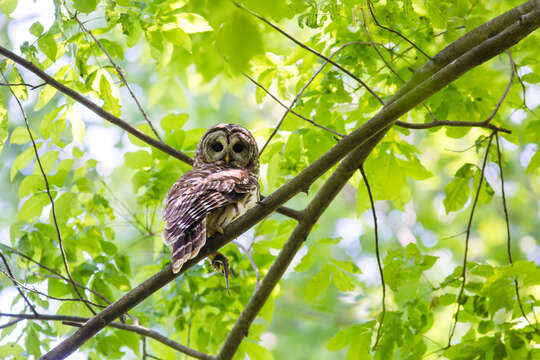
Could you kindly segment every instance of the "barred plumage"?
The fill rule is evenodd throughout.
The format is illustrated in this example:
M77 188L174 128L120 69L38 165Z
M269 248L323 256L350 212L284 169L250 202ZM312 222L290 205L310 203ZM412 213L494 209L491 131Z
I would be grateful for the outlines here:
M172 187L164 200L165 207L163 217L166 224L163 234L164 241L172 247L172 262L173 272L178 273L185 262L197 255L206 242L206 238L219 231L256 204L259 196L258 172L259 168L257 144L251 134L241 126L230 124L220 124L208 130L201 139L197 148L193 170L186 172Z

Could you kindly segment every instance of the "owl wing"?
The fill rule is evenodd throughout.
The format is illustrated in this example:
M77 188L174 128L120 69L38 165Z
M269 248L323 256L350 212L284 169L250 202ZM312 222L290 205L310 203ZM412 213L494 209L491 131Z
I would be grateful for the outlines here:
M237 202L244 196L258 186L257 180L250 177L246 171L239 169L226 169L221 171L209 167L204 169L195 169L188 172L173 185L164 201L165 207L163 217L166 224L163 234L164 241L172 247L172 253L173 272L178 272L186 261L196 256L204 245L206 241L206 215L212 211Z

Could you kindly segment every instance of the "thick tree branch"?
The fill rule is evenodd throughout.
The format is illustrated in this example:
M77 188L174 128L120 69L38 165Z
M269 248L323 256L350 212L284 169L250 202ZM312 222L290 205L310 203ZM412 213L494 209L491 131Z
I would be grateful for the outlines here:
M534 1L536 8L531 7L532 11L522 16L515 16L515 9L497 18L495 22L483 25L483 29L497 30L497 34L490 38L482 36L468 37L467 41L459 40L461 51L451 51L452 45L444 50L444 58L450 61L436 73L424 78L424 81L418 81L416 75L410 80L415 82L416 86L408 86L409 90L393 96L391 101L374 117L361 127L342 139L331 149L294 178L267 197L251 210L226 228L223 235L216 236L206 243L210 244L202 250L197 257L184 264L180 273L173 274L170 265L136 287L87 322L70 337L64 340L42 358L47 359L62 359L72 353L86 341L118 316L135 306L143 300L194 265L210 253L217 250L248 229L312 183L354 149L360 146L374 136L384 131L401 116L430 96L456 79L469 70L479 65L502 52L516 43L540 26L540 2ZM500 20L506 16L510 17L514 21ZM469 48L462 52L465 43ZM436 55L433 59L440 59Z
M173 340L172 340L157 332L142 326L125 324L123 323L113 322L107 325L114 328L132 332L151 338L178 351L188 355L194 358L205 360L211 360L216 359L212 356L187 347ZM0 317L8 317L20 319L33 320L54 321L71 322L79 325L84 323L90 319L84 317L63 315L23 314L0 313Z
M101 117L110 122L116 125L148 144L190 165L194 162L190 157L179 151L142 132L124 121L108 112L76 91L66 86L49 75L32 63L10 51L2 46L0 46L0 54L10 59L16 63L22 66L39 77L48 84L55 88L59 91L70 97Z

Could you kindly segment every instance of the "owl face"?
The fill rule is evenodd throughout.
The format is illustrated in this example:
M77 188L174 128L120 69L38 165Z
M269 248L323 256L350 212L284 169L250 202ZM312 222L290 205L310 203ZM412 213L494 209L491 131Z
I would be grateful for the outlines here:
M195 156L195 167L210 163L233 168L258 170L258 149L254 138L248 130L238 125L232 124L218 124L207 131L199 142Z

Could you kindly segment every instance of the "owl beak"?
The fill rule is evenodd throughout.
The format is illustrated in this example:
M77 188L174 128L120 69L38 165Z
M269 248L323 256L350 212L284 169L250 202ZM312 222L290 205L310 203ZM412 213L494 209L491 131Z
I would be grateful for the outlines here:
M228 153L225 155L225 161L227 165L228 165L230 161L230 157Z

